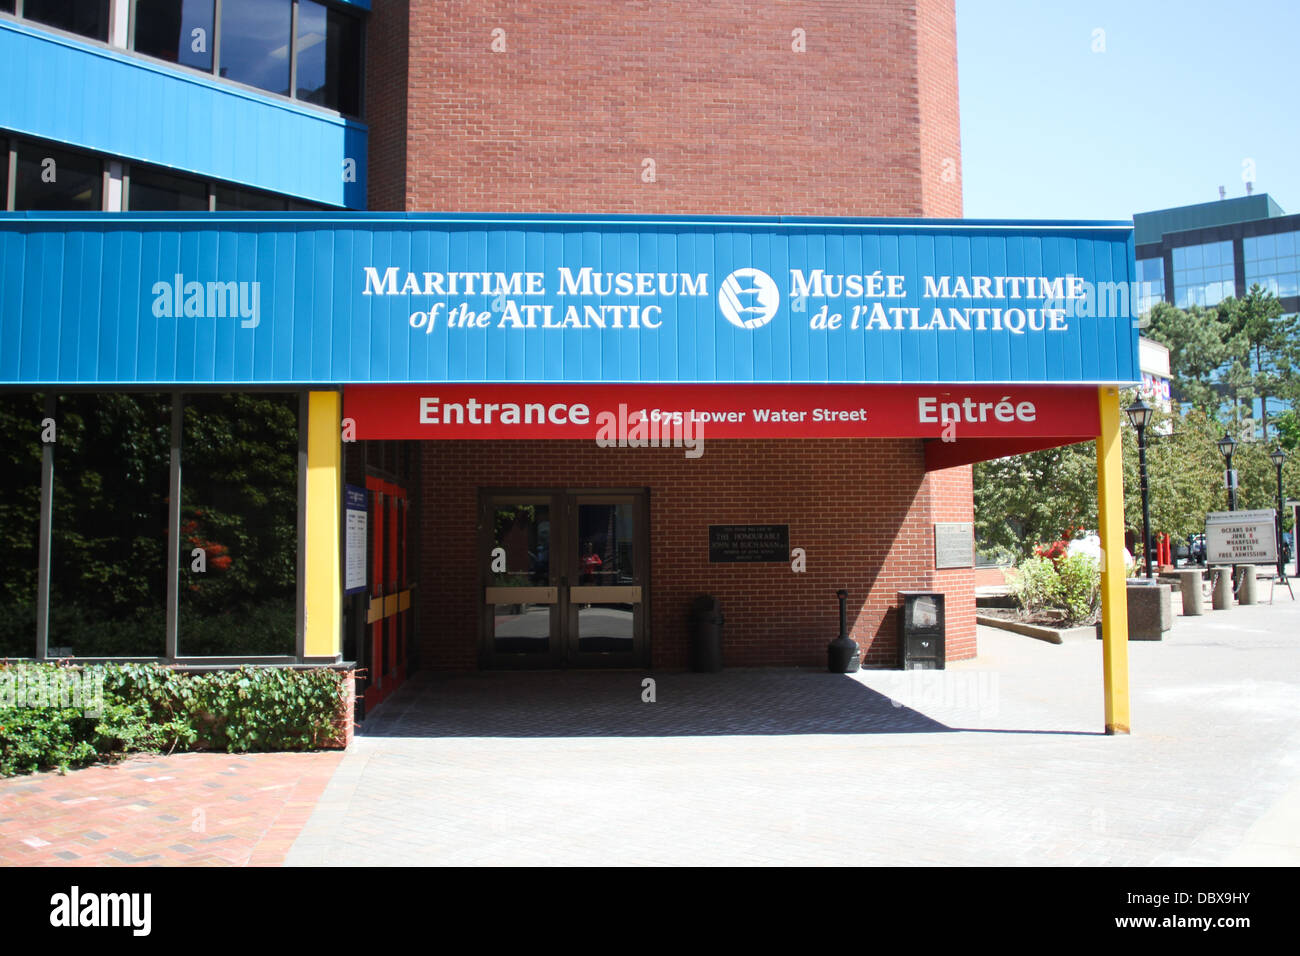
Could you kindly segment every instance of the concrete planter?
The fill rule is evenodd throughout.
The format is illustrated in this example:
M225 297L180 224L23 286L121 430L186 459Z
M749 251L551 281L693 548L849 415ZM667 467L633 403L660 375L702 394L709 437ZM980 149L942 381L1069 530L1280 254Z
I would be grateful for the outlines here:
M1126 586L1129 640L1162 640L1163 633L1172 628L1171 588L1167 585L1130 582ZM1097 639L1102 639L1101 622L1095 625Z
M989 626L1017 633L1050 643L1059 645L1068 640L1087 639L1092 638L1093 630L1089 625L1067 628L1057 628L1014 621L988 615L981 615L977 613L977 624Z

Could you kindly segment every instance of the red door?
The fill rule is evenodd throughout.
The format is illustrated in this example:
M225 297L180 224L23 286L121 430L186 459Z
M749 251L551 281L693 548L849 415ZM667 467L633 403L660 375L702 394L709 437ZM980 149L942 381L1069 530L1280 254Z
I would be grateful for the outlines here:
M408 504L407 489L377 476L367 476L366 485L369 497L371 567L368 611L369 639L367 667L369 679L365 694L365 704L368 712L403 683L406 676L411 598L406 555Z

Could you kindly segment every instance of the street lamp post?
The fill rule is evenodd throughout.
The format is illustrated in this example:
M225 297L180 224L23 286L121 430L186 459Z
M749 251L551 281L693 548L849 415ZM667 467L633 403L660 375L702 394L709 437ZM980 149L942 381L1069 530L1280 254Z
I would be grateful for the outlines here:
M1282 544L1282 515L1284 506L1282 470L1287 457L1281 447L1276 447L1269 456L1275 466L1277 474L1277 502L1276 525L1277 559L1277 583L1287 583L1285 563Z
M1153 409L1144 402L1140 395L1133 405L1126 408L1126 415L1137 432L1139 457L1139 480L1142 504L1143 524L1143 546L1145 575L1148 580L1152 578L1149 503L1149 493L1146 460L1145 430L1153 414Z
M1225 482L1228 492L1228 511L1235 511L1237 502L1236 487L1232 465L1236 442L1226 430L1224 435L1216 444L1225 461Z

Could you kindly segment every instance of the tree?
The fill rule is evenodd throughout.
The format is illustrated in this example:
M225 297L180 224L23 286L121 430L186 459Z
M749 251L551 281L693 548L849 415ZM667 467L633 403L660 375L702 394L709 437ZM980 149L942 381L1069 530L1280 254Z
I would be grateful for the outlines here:
M974 498L977 535L983 546L1009 548L1021 557L1029 555L1037 544L1058 540L1075 529L1097 528L1095 444L1087 442L976 464L974 471ZM1182 416L1157 410L1146 430L1148 487L1152 535L1167 534L1179 541L1204 529L1205 514L1225 507L1222 460L1215 444L1223 429L1217 420L1194 408ZM1125 423L1123 436L1125 525L1141 536L1142 519L1137 436ZM1264 474L1257 459L1268 462L1263 446L1252 446L1238 470L1249 477L1251 501L1259 501L1258 507L1272 507L1264 495ZM1131 391L1121 398L1123 406L1132 403L1134 395Z
M1183 415L1165 413L1157 408L1145 431L1151 531L1153 535L1169 534L1174 540L1185 540L1189 535L1203 531L1207 512L1225 507L1226 492L1223 486L1223 462L1215 444L1222 430L1217 420L1194 408ZM1123 440L1126 525L1141 535L1142 519L1137 435L1125 425ZM1124 399L1131 404L1132 394Z
M1274 420L1277 443L1290 454L1300 451L1300 418L1294 408L1280 413Z
M1011 549L1018 558L1028 556L1037 543L1058 540L1074 527L1096 528L1096 472L1094 443L1087 442L978 463L974 467L974 500L977 536L983 547Z
M1230 336L1229 327L1217 310L1194 306L1185 311L1167 303L1156 303L1150 313L1147 337L1169 348L1172 385L1178 400L1200 409L1208 415L1215 415L1223 399L1220 390L1215 388L1215 381L1229 358L1228 340Z
M1260 398L1262 411L1261 437L1267 442L1271 437L1269 433L1268 400L1280 397L1293 402L1297 396L1297 369L1300 365L1300 328L1294 315L1284 315L1281 303L1275 295L1255 284L1243 299L1228 299L1218 305L1221 326L1224 332L1230 366L1224 378L1234 395L1234 418L1238 401Z

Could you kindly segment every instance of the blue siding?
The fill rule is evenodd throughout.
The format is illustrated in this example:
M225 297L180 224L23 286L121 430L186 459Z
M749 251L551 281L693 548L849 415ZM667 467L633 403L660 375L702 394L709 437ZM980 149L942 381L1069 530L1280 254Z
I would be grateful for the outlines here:
M0 23L0 129L113 155L326 204L362 209L366 201L367 126L158 63L9 21ZM343 182L343 159L356 159L356 182Z
M1136 324L1127 313L1106 315L1104 290L1089 313L1070 315L1059 332L928 328L933 307L1042 308L1042 299L936 300L923 297L924 276L1078 276L1091 283L1133 281L1132 227L1116 223L1019 223L928 220L851 220L428 215L423 214L173 215L0 214L0 384L466 382L1130 382L1138 380ZM903 276L905 295L883 305L919 308L923 327L848 328L852 307L873 299L792 297L791 270ZM417 273L541 271L546 292L540 297L472 295L365 295L363 268ZM154 286L181 274L186 282L257 283L260 319L246 328L238 317L156 316ZM559 295L559 269L704 275L708 294L675 296ZM662 309L657 328L508 327L501 320L504 301L552 306L556 325L570 306L655 305ZM729 324L719 304L719 288L733 269L765 270L781 295L775 314L758 328ZM461 303L490 315L488 328L447 328L446 314ZM432 333L411 326L412 313L443 309ZM809 327L821 307L845 317L839 329Z

